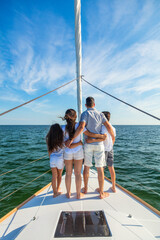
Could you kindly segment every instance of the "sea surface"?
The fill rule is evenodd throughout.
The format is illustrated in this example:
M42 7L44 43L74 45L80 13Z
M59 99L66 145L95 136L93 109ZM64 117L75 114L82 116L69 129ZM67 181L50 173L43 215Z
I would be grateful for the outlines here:
M45 141L45 137L49 129L49 126L39 126L0 126L0 205L0 217L4 216L7 213L25 200L51 181L51 172L41 175L50 169L49 164L49 159L47 155L47 149ZM116 174L118 183L156 208L160 211L160 126L126 126L115 126L117 134L116 141L114 146L115 166ZM16 168L16 170L3 175L1 174ZM105 172L106 177L110 177L107 168ZM40 160L33 162L31 161L41 158ZM1 199L8 195L8 197L2 200ZM11 195L8 194L15 192ZM37 179L33 181L36 177Z

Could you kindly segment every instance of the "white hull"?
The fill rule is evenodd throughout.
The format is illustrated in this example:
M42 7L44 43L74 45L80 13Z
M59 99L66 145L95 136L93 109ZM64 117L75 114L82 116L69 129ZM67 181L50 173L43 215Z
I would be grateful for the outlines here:
M110 196L104 199L99 199L98 194L95 190L96 186L98 188L97 173L91 169L90 173L88 194L86 194L83 199L77 200L75 192L75 180L73 174L72 181L72 195L70 199L67 199L64 193L56 198L53 198L52 188L49 189L49 186L15 212L1 219L0 228L0 239L3 240L17 239L22 240L46 240L55 239L54 235L61 211L88 211L103 210L109 226L112 236L110 237L94 237L94 239L135 240L143 239L144 240L160 239L160 218L157 210L157 214L136 199L117 187L117 192L113 193L109 190L111 186L109 181L105 180L104 189L110 191ZM64 175L61 186L63 192L65 193L65 186ZM85 237L85 239L93 239L93 237ZM36 219L32 220L35 215L36 213ZM72 237L67 239L77 239ZM41 207L40 204L44 201ZM78 239L83 239L80 236ZM65 239L67 238L57 238L60 239ZM133 217L128 217L130 215Z

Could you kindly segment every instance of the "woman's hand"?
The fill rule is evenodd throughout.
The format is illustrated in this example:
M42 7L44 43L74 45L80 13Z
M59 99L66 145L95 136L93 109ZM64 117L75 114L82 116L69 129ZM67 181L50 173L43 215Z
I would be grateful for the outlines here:
M72 143L69 147L71 149L81 145L83 145L82 141L80 141L76 143Z
M69 140L68 138L68 140L64 142L66 147L68 147L69 148L72 143L73 140Z

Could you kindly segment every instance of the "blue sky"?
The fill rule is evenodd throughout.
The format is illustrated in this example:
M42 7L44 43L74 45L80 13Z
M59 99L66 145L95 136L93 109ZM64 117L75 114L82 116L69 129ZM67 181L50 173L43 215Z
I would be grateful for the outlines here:
M160 0L145 0L141 1L137 0L82 0L82 73L87 80L113 95L138 107L160 118L160 14ZM0 0L0 9L0 112L3 112L20 104L55 88L76 77L75 62L74 29L74 0L49 0L45 1L39 0ZM61 121L58 117L63 116L66 109L73 108L77 110L76 89L76 84L75 82L62 89L12 112L0 117L0 124L50 124ZM86 96L93 96L96 101L96 107L99 111L108 110L112 113L111 123L116 124L159 124L159 121L155 120L124 105L83 83L83 110L86 110L84 105Z

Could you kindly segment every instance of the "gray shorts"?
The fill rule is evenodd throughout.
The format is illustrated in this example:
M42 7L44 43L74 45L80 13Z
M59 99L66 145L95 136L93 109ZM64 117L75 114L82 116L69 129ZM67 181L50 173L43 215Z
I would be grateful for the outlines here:
M107 166L112 167L113 166L114 156L113 150L112 150L108 152L106 150L105 153L105 161Z

